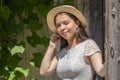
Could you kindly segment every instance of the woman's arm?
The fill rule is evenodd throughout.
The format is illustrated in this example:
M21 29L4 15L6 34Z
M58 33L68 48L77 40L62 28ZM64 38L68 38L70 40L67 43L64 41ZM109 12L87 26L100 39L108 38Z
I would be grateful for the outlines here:
M92 65L94 69L99 76L104 77L105 75L105 65L103 63L102 54L100 52L96 52L96 53L90 56L89 58Z
M48 75L52 73L56 70L58 60L54 53L55 53L57 47L60 40L59 41L58 35L53 34L50 39L50 42L47 50L45 54L41 63L40 70L40 74L43 75Z
M43 75L48 75L52 73L56 70L57 64L57 60L56 56L53 55L55 54L53 54L55 50L52 46L49 46L43 59L41 65L40 70L40 74Z

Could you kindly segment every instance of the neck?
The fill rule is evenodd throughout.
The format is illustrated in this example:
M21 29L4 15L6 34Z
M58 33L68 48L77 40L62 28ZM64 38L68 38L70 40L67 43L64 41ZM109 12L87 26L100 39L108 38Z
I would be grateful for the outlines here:
M68 49L72 48L73 47L74 47L81 42L81 40L77 40L75 37L75 39L69 40L68 43Z

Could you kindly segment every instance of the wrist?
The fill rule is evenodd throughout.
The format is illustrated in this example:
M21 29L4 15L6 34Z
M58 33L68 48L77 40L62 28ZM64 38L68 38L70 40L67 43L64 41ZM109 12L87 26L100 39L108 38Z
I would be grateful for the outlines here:
M56 49L56 46L52 44L49 44L48 48L55 49Z

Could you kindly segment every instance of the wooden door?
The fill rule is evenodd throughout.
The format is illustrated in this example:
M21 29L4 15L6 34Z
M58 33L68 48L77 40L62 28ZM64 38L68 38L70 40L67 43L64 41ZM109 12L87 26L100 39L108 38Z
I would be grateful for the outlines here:
M103 16L103 10L104 12L103 7L103 0L89 0L89 25L88 26L89 30L88 28L89 34L92 38L93 39L94 39L96 43L97 43L101 50L104 57L104 27L103 23L104 25L103 21L104 23ZM99 76L98 75L96 80L103 80L105 79Z
M106 65L106 80L120 80L120 0L105 0L105 46L106 62L107 62Z

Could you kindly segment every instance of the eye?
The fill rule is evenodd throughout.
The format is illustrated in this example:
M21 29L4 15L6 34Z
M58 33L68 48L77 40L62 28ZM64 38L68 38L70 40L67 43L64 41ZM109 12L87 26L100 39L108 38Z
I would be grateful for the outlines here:
M63 23L64 25L68 25L69 23L69 21L64 21Z
M56 24L56 28L59 28L61 25L60 24Z

